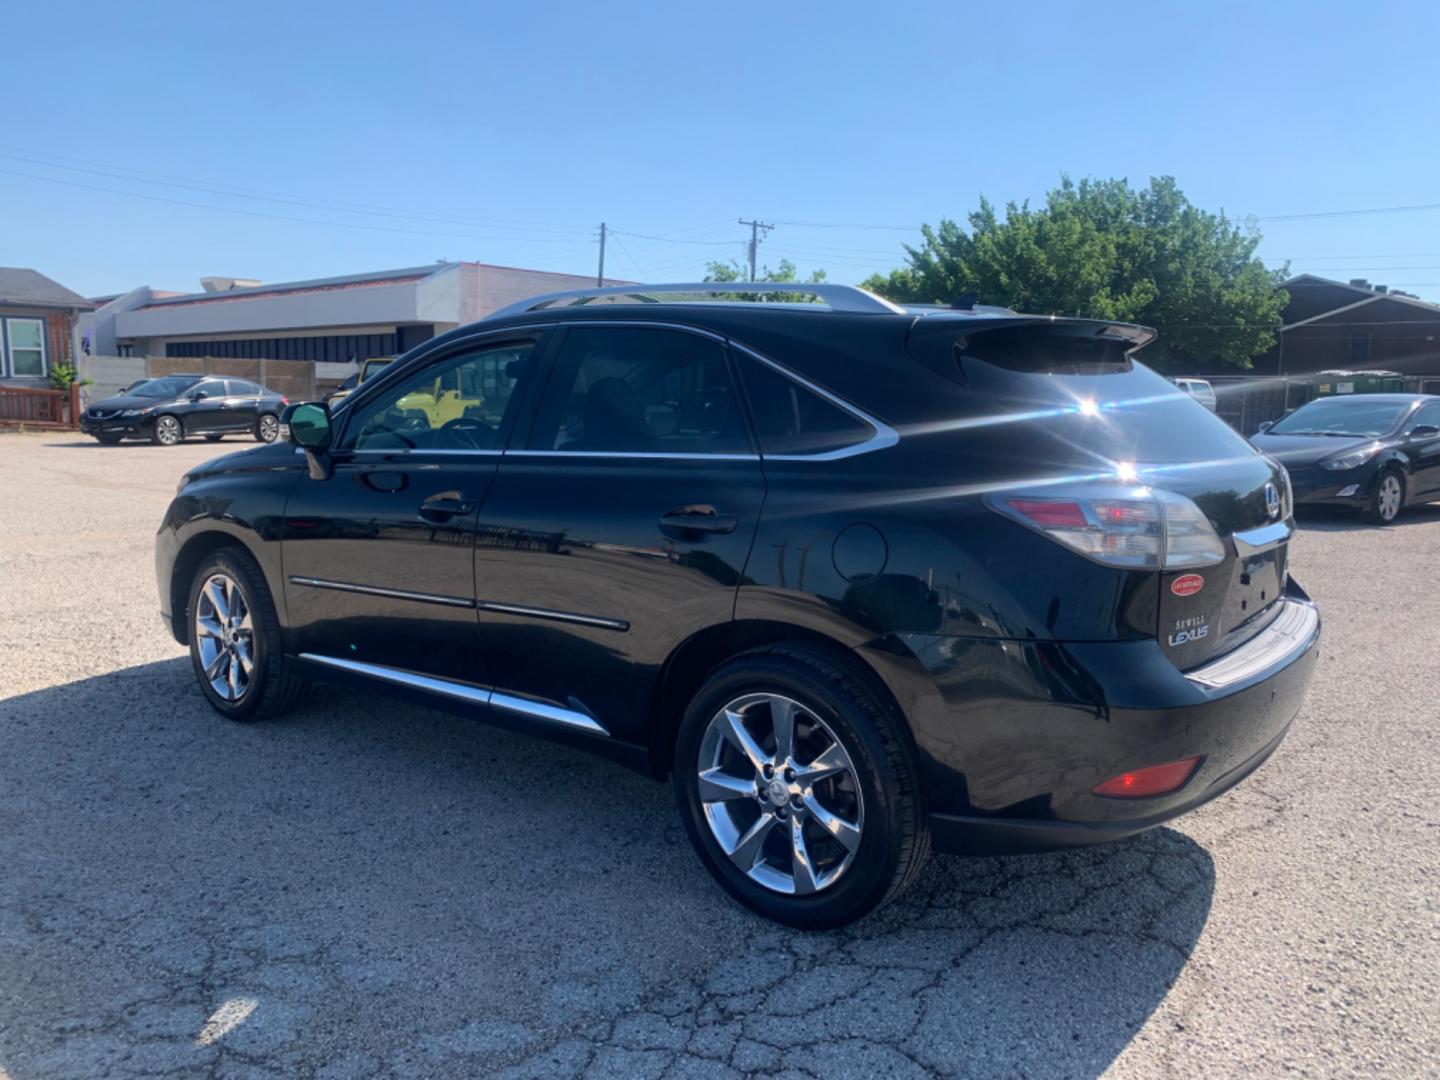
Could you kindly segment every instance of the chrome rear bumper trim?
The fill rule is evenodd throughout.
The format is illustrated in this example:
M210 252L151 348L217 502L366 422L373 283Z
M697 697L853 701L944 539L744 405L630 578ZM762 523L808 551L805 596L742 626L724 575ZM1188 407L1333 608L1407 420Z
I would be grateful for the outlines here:
M1313 605L1294 600L1285 600L1283 608L1273 621L1249 641L1216 660L1186 674L1186 678L1208 690L1223 689L1245 681L1282 662L1308 647L1313 640L1319 624L1318 611Z

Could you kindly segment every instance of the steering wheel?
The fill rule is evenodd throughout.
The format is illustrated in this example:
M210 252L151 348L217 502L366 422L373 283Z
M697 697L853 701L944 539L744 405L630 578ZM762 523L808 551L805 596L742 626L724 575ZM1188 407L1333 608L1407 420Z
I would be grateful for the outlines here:
M462 416L447 421L440 429L441 436L446 437L468 449L481 450L494 446L495 428L488 423L475 417Z

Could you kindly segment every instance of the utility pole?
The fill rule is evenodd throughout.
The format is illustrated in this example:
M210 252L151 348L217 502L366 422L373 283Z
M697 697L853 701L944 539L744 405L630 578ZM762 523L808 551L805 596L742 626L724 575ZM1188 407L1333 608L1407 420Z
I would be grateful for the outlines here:
M607 229L606 223L601 222L599 232L599 263L597 273L597 287L604 287L604 270L606 239Z
M774 228L774 224L751 220L739 219L739 224L750 226L752 231L751 239L748 244L749 280L753 283L756 279L757 252L758 243L764 238L759 231L763 229L766 234Z

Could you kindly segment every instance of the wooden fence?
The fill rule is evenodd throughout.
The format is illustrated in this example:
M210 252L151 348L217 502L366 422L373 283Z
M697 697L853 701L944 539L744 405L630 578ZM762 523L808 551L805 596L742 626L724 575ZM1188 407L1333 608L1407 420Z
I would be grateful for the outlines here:
M0 386L0 426L21 426L42 429L78 429L80 414L80 387L73 384L69 390L41 389L7 386Z

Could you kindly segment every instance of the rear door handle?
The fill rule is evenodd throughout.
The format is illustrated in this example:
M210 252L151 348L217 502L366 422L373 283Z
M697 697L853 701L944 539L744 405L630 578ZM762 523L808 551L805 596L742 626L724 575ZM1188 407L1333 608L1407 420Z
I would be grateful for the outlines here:
M433 521L446 521L455 516L466 515L473 511L475 504L464 499L462 494L455 492L442 492L427 498L420 504L419 513L422 518Z
M734 532L738 525L738 518L732 515L719 515L713 506L705 505L693 505L672 510L662 515L659 520L660 528L667 533L694 534L713 533L726 534Z

